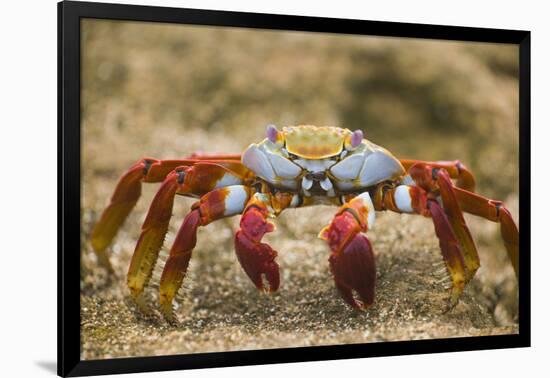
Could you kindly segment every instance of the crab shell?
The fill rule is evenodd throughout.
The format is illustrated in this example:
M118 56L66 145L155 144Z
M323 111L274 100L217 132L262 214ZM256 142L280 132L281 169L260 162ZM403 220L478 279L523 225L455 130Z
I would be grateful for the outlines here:
M348 129L327 126L321 127L303 125L285 127L280 132L273 126L268 126L268 137L259 143L250 145L245 151L242 157L242 163L254 172L256 176L277 188L294 192L318 196L335 196L340 193L360 191L384 181L398 179L406 173L398 159L385 149L363 138L361 130L353 132Z

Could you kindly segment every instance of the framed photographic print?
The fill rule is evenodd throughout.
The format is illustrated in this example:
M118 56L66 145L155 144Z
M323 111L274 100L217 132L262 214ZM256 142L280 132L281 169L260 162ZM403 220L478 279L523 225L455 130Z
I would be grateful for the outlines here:
M474 28L65 1L58 4L59 30L59 376L73 376L518 347L530 346L530 33L525 31Z

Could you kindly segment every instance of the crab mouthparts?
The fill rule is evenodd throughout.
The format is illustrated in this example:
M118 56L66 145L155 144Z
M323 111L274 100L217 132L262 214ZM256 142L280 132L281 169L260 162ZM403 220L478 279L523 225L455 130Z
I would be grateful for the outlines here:
M327 177L326 172L322 171L320 172L309 172L303 177L302 182L302 189L304 189L305 194L308 195L309 191L316 192L322 192L320 191L328 192L329 195L333 194L333 186L331 180Z

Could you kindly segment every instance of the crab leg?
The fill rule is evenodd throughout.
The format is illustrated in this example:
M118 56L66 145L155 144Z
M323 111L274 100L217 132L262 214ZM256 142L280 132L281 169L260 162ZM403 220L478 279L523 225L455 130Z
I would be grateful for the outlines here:
M152 201L130 264L127 277L127 283L133 297L137 298L142 292L149 280L164 240L172 213L175 194L199 196L214 189L228 186L232 183L241 183L245 180L240 176L224 167L210 162L201 162L191 166L180 166L167 175L159 190ZM206 180L204 172L208 173Z
M446 213L450 216L453 226L465 254L465 261L469 272L468 279L472 277L479 265L479 258L473 241L460 212L463 211L499 223L501 227L501 235L515 272L518 277L519 254L519 231L510 213L504 206L501 201L492 200L464 189L453 187L445 171L428 166L416 165L409 170L412 176L416 175L422 186L430 187L435 191L439 190Z
M436 200L429 199L427 203L428 209L433 220L435 232L439 240L442 255L452 282L449 309L453 308L457 304L459 299L462 294L467 278L468 273L465 265L465 261L461 252L459 241L456 236L451 223L443 210Z
M409 159L400 159L401 163L407 171L414 165L419 164L428 165L434 168L445 169L453 179L457 179L456 186L467 190L473 192L475 191L475 178L472 172L459 160L451 161L436 161L432 162Z
M468 213L479 216L491 221L500 223L501 231L501 236L506 247L509 258L515 271L516 277L519 275L519 231L508 209L506 209L501 201L492 200L471 192L455 187L454 191L462 209Z
M199 152L196 152L190 155L191 160L192 159L207 160L232 160L241 161L242 154L211 154Z
M470 281L480 267L480 260L477 248L465 220L458 200L448 173L444 170L437 171L437 182L444 208L464 255L464 260L466 271L466 283Z
M347 202L340 208L330 224L321 231L319 237L328 242L331 250L329 261L336 287L347 304L358 309L366 309L374 302L376 272L375 267L375 260L370 241L360 232L365 232L373 226L375 216L374 207L369 194L365 192ZM360 302L354 298L353 290L357 292Z
M127 172L122 175L110 200L110 204L103 212L100 219L93 229L91 235L91 244L98 257L100 262L112 272L112 268L105 250L111 243L118 230L126 218L137 202L141 194L141 182L161 182L169 172L178 166L182 165L182 161L172 160L160 160L148 158L144 158L132 166Z
M268 217L275 217L275 211L272 205L272 198L270 194L256 193L248 202L241 218L240 225L240 229L235 236L235 251L242 267L247 275L258 289L265 292L273 292L277 290L280 282L279 273L279 267L275 260L277 252L271 248L268 244L260 242L266 233L274 231L275 227L272 223L268 221ZM268 283L264 284L263 277Z
M456 235L449 217L441 207L434 196L429 194L422 187L403 185L384 191L378 191L375 200L375 208L378 210L389 210L401 213L407 213L423 215L432 218L434 225L435 232L439 240L440 248L442 256L452 283L451 290L450 304L449 308L453 307L457 304L466 282L467 276L465 261L459 240Z
M173 313L172 302L184 279L192 252L196 244L198 227L206 225L219 219L241 213L252 193L252 189L242 185L234 185L214 190L202 196L200 200L193 205L191 211L185 218L178 232L163 270L160 282L160 308L166 320L173 320Z
M154 198L150 206L145 220L142 226L140 235L133 254L127 275L127 284L132 296L137 299L149 281L167 232L173 208L174 198L183 176L184 172L184 166L173 171L167 176Z
M239 185L245 183L250 183L254 177L254 173L249 170L239 162L231 161L216 161L202 161L196 162L191 166L185 169L185 179L183 184L178 191L178 194L199 197L217 188L226 187L232 185Z
M204 162L196 159L168 160L160 160L149 158L144 158L135 164L121 177L111 198L110 203L103 212L100 219L93 229L91 235L91 244L101 263L112 272L112 268L105 250L111 243L122 224L137 202L141 194L141 182L162 182L169 173L179 166L193 166L203 164L212 164L224 167L225 170L203 168L198 171L210 173L217 171L221 176L213 174L212 179L204 179L204 174L196 182L200 183L204 180L205 184L201 186L208 187L214 180L218 181L228 171L235 176L244 178L250 177L250 173L240 162L233 160L224 160ZM190 188L188 192L193 193L194 188ZM224 177L229 178L231 174Z
M460 245L467 271L466 278L466 282L469 282L480 266L480 261L476 246L469 230L465 222L461 208L448 173L446 170L432 167L423 163L418 163L408 171L412 178L424 189L434 194L439 193L445 211Z
M474 193L467 189L453 186L448 177L446 170L442 170L424 163L420 163L410 168L409 172L421 186L434 192L439 191L446 212L450 217L455 231L463 249L468 275L466 279L470 280L479 266L479 258L473 240L461 214L462 211L499 223L501 227L501 235L517 277L519 273L519 231L510 213L504 206L502 202L489 199Z

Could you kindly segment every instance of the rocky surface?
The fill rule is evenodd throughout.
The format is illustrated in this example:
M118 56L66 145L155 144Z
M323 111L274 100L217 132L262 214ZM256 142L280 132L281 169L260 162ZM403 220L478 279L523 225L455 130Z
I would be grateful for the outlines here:
M267 238L273 247L280 251L278 261L281 265L282 283L278 292L270 296L259 293L242 270L233 252L233 233L237 226L236 219L207 226L199 232L199 239L176 311L180 320L176 327L166 324L155 309L149 317L141 315L129 299L124 279L130 253L137 236L138 222L129 222L136 227L124 230L115 247L118 252L111 257L117 274L108 281L106 272L98 266L92 251L84 255L84 275L81 301L82 329L82 357L86 359L285 347L500 334L517 332L516 313L516 288L513 270L502 257L506 254L499 243L494 249L481 248L482 268L467 287L459 306L445 313L448 282L430 220L407 215L381 214L369 236L374 245L378 273L375 305L366 311L358 313L345 305L334 288L327 261L328 251L324 242L316 238L317 232L330 218L334 209L327 207L292 210L281 216L277 231ZM157 299L154 281L148 292L153 309ZM177 224L181 217L176 215L173 223ZM166 244L171 245L172 233Z
M479 247L482 267L467 288L459 305L445 314L448 282L430 219L387 213L378 214L374 229L368 233L375 251L378 276L375 305L366 312L354 312L338 297L328 266L328 247L316 236L333 216L335 208L320 207L289 210L276 219L277 231L266 238L279 253L282 281L280 290L271 296L260 295L243 272L233 252L233 237L239 218L218 221L200 230L199 239L176 311L181 323L169 327L155 311L157 277L147 292L154 311L150 316L139 315L129 301L125 275L148 206L158 186L144 185L143 197L119 233L110 251L115 275L109 275L99 266L89 243L89 231L108 201L120 174L141 157L178 158L195 151L233 153L264 137L266 124L288 125L305 123L362 129L367 138L393 152L396 156L429 160L461 160L476 173L479 193L505 201L518 221L518 52L515 46L491 44L244 30L111 21L84 20L82 44L82 143L81 354L84 359L385 341L517 333L517 284L495 224L475 217L466 217ZM178 197L164 253L193 200Z

